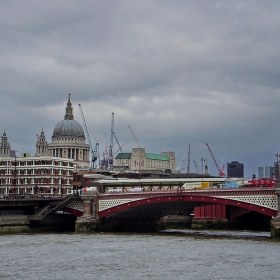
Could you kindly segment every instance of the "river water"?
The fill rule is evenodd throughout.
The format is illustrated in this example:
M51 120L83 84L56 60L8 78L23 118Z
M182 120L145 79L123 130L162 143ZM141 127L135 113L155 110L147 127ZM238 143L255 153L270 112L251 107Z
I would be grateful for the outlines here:
M269 238L270 234L266 232L204 231L183 230L179 231L170 230L155 234L117 234L113 233L71 234L32 234L0 235L0 279L27 279L31 280L72 279L96 279L100 280L149 279L197 279L201 280L206 279L280 279L280 242Z

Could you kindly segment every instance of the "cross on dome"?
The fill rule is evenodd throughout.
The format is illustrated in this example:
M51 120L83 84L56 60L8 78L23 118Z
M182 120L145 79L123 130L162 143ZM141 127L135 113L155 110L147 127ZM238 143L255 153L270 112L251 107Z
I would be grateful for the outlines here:
M71 94L69 93L68 95L68 99L67 106L65 110L66 110L64 119L66 120L69 119L69 120L74 119L73 112L72 104L70 98Z

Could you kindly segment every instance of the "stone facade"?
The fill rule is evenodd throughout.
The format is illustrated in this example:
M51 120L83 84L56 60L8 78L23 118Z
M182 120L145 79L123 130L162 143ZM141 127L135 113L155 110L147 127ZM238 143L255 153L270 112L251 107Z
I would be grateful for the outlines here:
M134 171L149 170L170 170L170 172L176 171L176 161L174 152L162 152L162 154L146 153L145 148L133 148L131 153L119 153L115 159L115 163L114 167L119 168L124 167L122 168Z

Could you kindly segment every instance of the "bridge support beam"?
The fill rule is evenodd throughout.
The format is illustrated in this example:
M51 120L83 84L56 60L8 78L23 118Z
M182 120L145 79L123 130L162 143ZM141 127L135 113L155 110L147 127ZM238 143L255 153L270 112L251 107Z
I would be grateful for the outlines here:
M81 195L81 199L83 200L84 210L84 214L76 220L76 224L75 231L78 232L90 232L100 230L101 224L100 225L100 220L98 218L98 211L97 206L98 208L98 203L97 192L95 191L91 191L89 192L83 192Z
M275 238L279 238L280 240L280 179L277 179L275 183L275 191L277 195L278 211L277 216L272 218L271 221L271 237Z

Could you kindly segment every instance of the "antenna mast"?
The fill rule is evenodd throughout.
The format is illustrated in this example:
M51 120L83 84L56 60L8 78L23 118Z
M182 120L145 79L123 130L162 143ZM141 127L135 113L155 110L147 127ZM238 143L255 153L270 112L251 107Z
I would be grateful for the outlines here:
M188 155L188 163L187 170L187 174L190 174L190 146L189 144Z
M110 139L109 154L108 160L109 164L109 168L112 169L113 165L113 150L112 152L113 146L113 142L114 126L114 112L112 112L111 128L111 137Z

